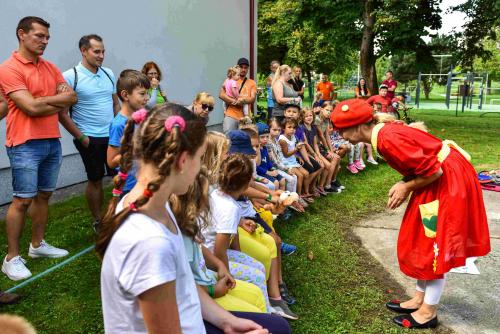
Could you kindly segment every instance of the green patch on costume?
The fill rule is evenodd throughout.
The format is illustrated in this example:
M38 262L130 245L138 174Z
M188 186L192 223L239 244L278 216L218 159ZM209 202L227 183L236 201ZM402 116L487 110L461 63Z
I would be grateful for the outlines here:
M437 230L437 223L439 204L439 199L431 202L424 204L419 205L422 221L424 228L425 236L431 238L435 238Z

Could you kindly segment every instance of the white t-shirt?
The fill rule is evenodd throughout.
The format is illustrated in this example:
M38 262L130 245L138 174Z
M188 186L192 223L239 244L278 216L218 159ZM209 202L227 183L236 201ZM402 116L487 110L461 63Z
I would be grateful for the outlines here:
M240 207L235 199L219 190L211 191L210 198L210 206L211 216L209 226L205 228L202 232L205 239L204 245L213 252L215 244L216 233L236 235L239 222L241 217L240 212Z
M166 226L141 213L132 213L114 234L106 251L101 270L101 291L105 333L147 333L143 317L139 305L138 296L144 292L159 285L176 280L176 297L182 333L205 333L200 303L192 273L187 260L181 233L167 203L165 214L169 214L177 230L177 234L172 233ZM123 200L117 205L117 211L122 210Z

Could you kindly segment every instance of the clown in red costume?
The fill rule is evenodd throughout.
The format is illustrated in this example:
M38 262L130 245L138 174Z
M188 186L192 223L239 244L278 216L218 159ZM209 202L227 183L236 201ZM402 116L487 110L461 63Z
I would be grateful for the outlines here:
M465 265L466 258L487 255L490 251L490 241L486 215L480 186L477 180L476 173L469 161L471 157L452 141L443 141L426 132L398 122L378 123L374 120L372 107L364 101L356 99L339 102L331 115L331 120L344 138L354 144L361 142L371 143L374 149L386 160L388 165L403 175L403 180L393 185L389 192L388 208L394 209L400 206L410 196L400 229L397 249L399 265L402 272L418 281L414 298L401 303L395 301L385 304L389 309L402 314L393 319L396 324L410 328L433 328L437 326L437 308L444 286L446 273L452 268Z

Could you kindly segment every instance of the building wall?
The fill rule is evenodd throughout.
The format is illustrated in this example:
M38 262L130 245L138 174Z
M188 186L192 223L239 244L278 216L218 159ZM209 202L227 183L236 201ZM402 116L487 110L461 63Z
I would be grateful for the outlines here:
M20 18L30 15L42 17L51 24L50 32L51 36L44 58L54 63L63 71L76 65L81 58L78 48L78 40L82 35L96 33L103 37L106 49L105 66L112 69L117 77L121 70L128 68L141 69L145 62L152 60L158 63L163 73L162 88L166 90L170 100L186 105L190 104L196 93L203 90L217 97L219 88L225 77L226 70L240 57L250 58L250 28L249 0L150 0L146 1L126 0L88 0L84 2L73 0L19 0L15 1L2 1L0 13L0 34L2 41L0 48L0 61L5 60L18 45L15 35L15 28ZM73 145L71 136L61 127L64 159L58 182L58 188L86 180L80 157ZM11 200L11 175L4 145L0 145L0 205ZM223 117L222 103L216 97L217 105L210 117L210 125L221 124ZM0 124L0 143L5 143L5 119Z

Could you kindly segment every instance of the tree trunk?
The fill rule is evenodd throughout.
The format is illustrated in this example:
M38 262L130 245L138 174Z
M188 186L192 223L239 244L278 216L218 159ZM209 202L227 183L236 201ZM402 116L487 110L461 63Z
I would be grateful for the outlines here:
M374 54L374 44L375 34L374 29L376 17L374 13L375 5L373 0L367 0L364 2L363 15L363 33L360 51L360 65L361 75L365 78L368 87L373 95L378 94L378 87L376 69L375 65L377 57Z
M424 92L425 99L428 100L429 98L430 92L432 91L433 85L432 79L429 79L426 78L422 79L422 84Z

